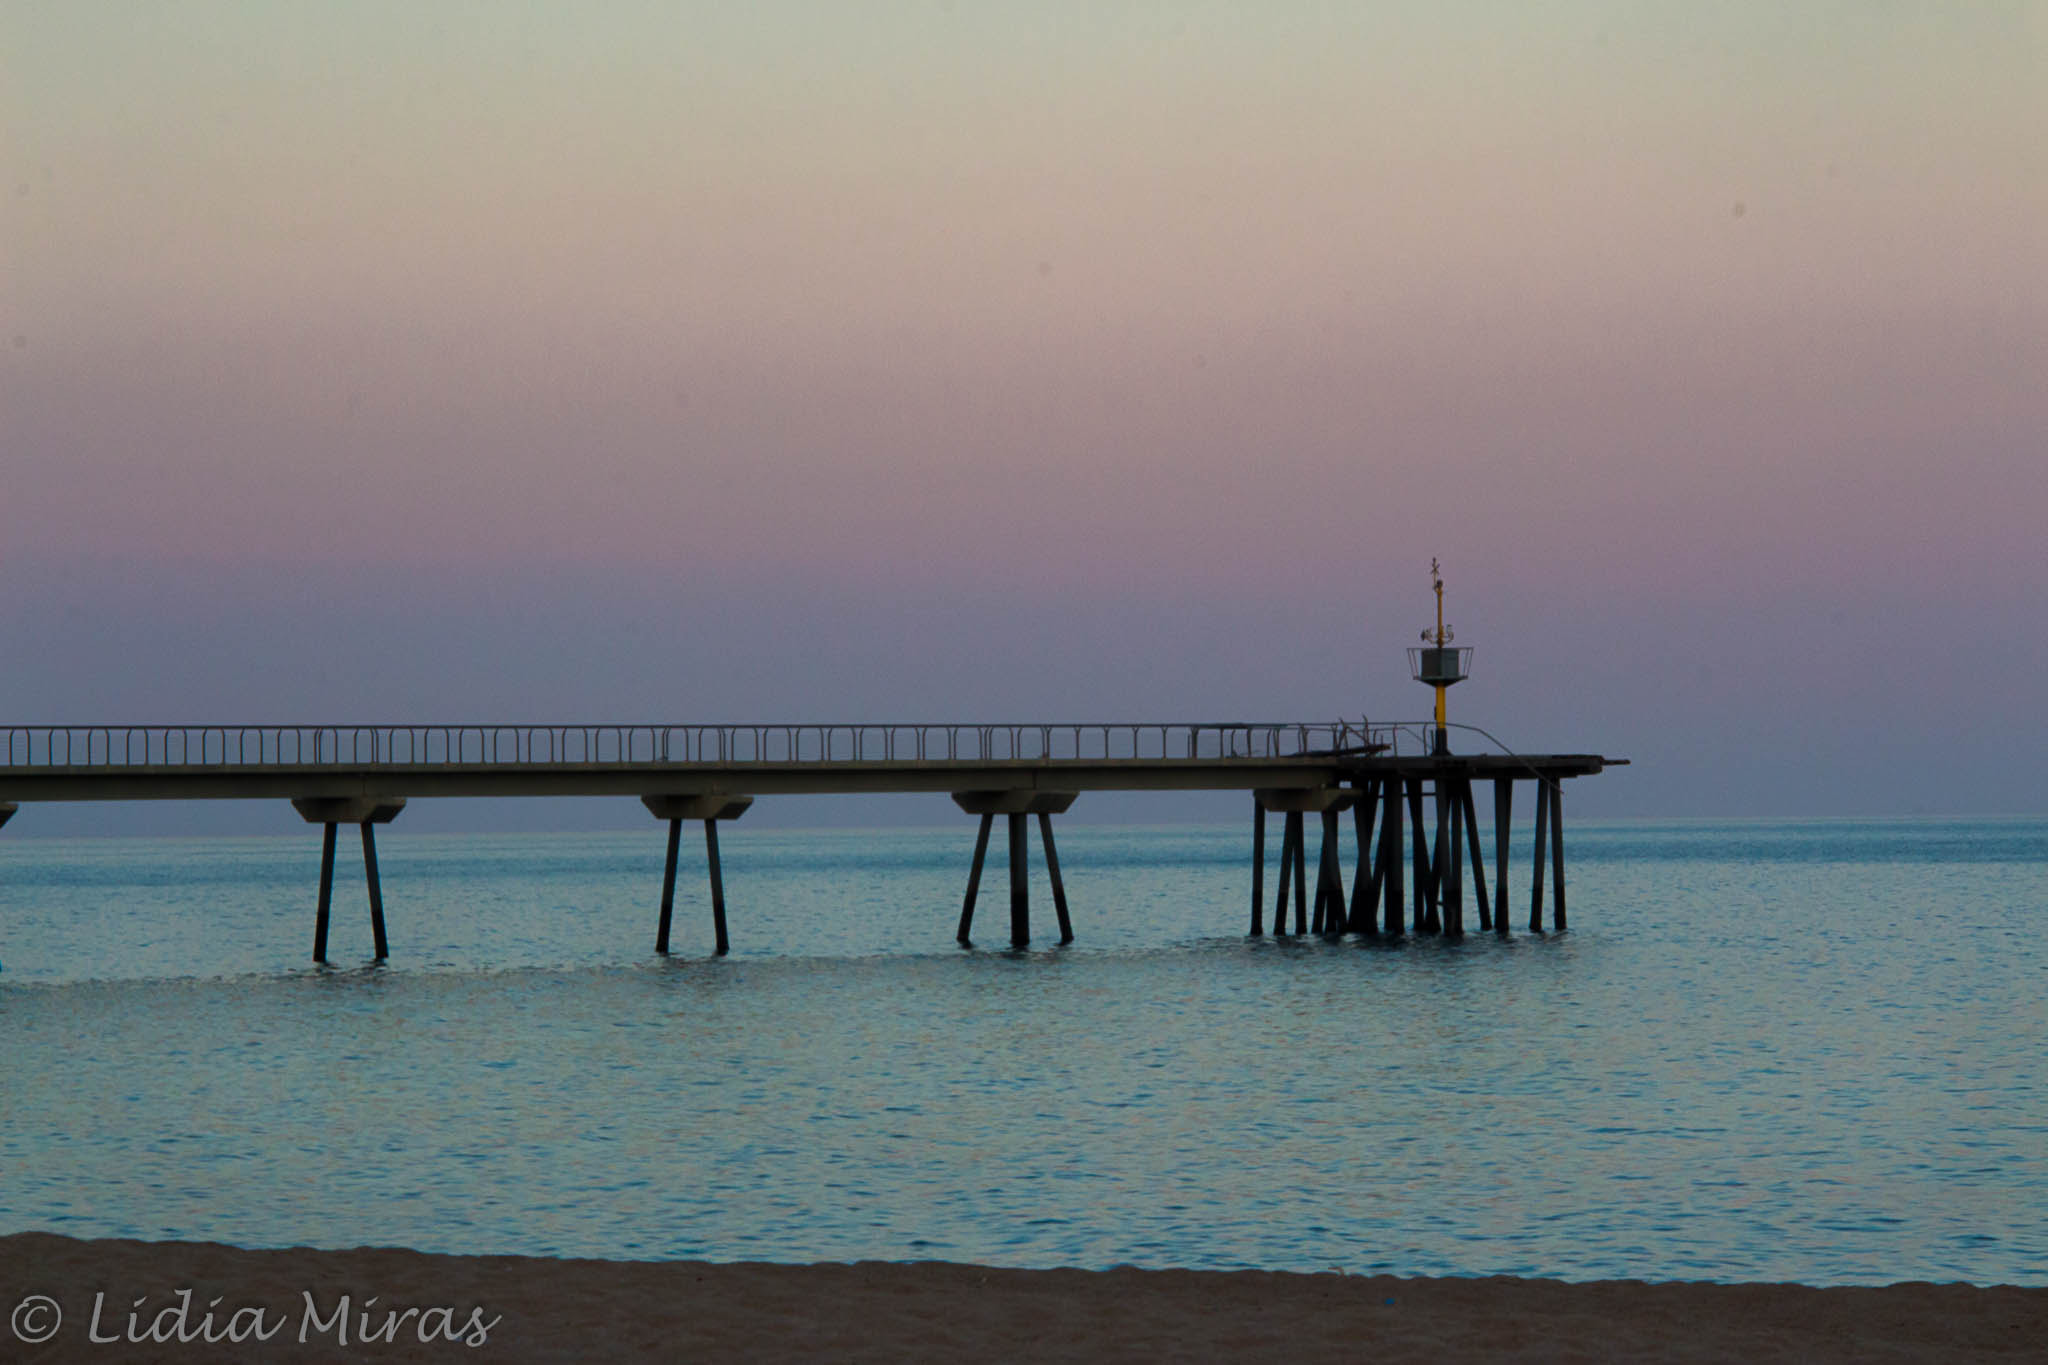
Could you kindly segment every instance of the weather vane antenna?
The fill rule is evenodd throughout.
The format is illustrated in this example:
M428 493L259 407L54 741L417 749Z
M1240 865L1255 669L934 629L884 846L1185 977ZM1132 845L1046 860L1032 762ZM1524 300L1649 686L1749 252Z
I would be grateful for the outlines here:
M1445 622L1443 600L1444 589L1439 560L1433 556L1431 563L1432 584L1436 600L1436 629L1422 631L1423 648L1410 647L1411 670L1415 679L1433 687L1435 691L1435 752L1440 755L1448 753L1446 694L1448 687L1468 677L1471 649L1450 647L1455 633Z

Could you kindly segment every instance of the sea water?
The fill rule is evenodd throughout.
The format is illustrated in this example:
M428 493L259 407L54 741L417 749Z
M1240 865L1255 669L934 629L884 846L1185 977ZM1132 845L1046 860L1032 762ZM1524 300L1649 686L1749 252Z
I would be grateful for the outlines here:
M1511 935L1390 940L1249 939L1249 828L1061 826L1060 849L1078 940L1061 948L1033 841L1034 946L1010 952L1003 840L994 840L972 950L953 944L972 829L796 832L728 825L722 837L733 954L712 959L701 850L686 840L672 958L651 952L664 844L658 828L618 834L380 837L391 959L374 964L354 840L343 841L329 967L309 963L317 838L0 840L0 1229L266 1245L393 1245L452 1252L779 1261L940 1259L1014 1266L1171 1266L1864 1284L1917 1279L2048 1284L2047 820L1576 823L1568 833L1570 932L1528 933L1529 829L1514 830Z

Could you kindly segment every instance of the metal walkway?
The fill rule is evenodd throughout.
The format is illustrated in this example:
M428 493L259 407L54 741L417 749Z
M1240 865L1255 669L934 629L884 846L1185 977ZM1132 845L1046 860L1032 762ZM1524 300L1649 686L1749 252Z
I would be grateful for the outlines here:
M0 802L249 798L779 794L868 792L1236 790L1325 787L1368 774L1435 768L1447 760L1428 755L1426 725L1343 722L1164 722L533 725L529 724L8 727L0 730ZM1597 772L1609 761L1594 755L1484 755L1453 760L1476 776L1577 776Z

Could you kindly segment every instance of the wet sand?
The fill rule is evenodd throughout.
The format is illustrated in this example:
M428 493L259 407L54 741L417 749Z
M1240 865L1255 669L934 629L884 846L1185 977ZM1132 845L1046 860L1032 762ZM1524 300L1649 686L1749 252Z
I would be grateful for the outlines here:
M0 1309L16 1316L0 1333L0 1361L218 1360L793 1361L1357 1361L2048 1361L2048 1289L1917 1284L1872 1288L1382 1277L1255 1272L1011 1270L934 1263L791 1266L439 1256L400 1250L248 1250L208 1244L83 1241L33 1232L0 1238ZM63 1314L54 1337L33 1347L16 1339L50 1329L50 1305L21 1306L33 1295L47 1296ZM184 1328L187 1344L147 1340ZM346 1343L335 1310L349 1296ZM392 1340L359 1340L367 1324ZM192 1290L181 1325L178 1290ZM219 1340L232 1327L244 1341Z

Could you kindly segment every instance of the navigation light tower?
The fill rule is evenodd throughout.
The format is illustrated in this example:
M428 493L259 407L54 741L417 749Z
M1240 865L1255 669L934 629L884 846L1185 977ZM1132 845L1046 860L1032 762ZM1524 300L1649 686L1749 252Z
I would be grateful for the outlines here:
M1435 689L1435 754L1448 754L1445 689L1469 676L1470 648L1449 647L1455 633L1444 623L1443 600L1444 587L1438 560L1432 557L1431 571L1436 601L1436 629L1422 632L1423 647L1409 647L1412 677Z

